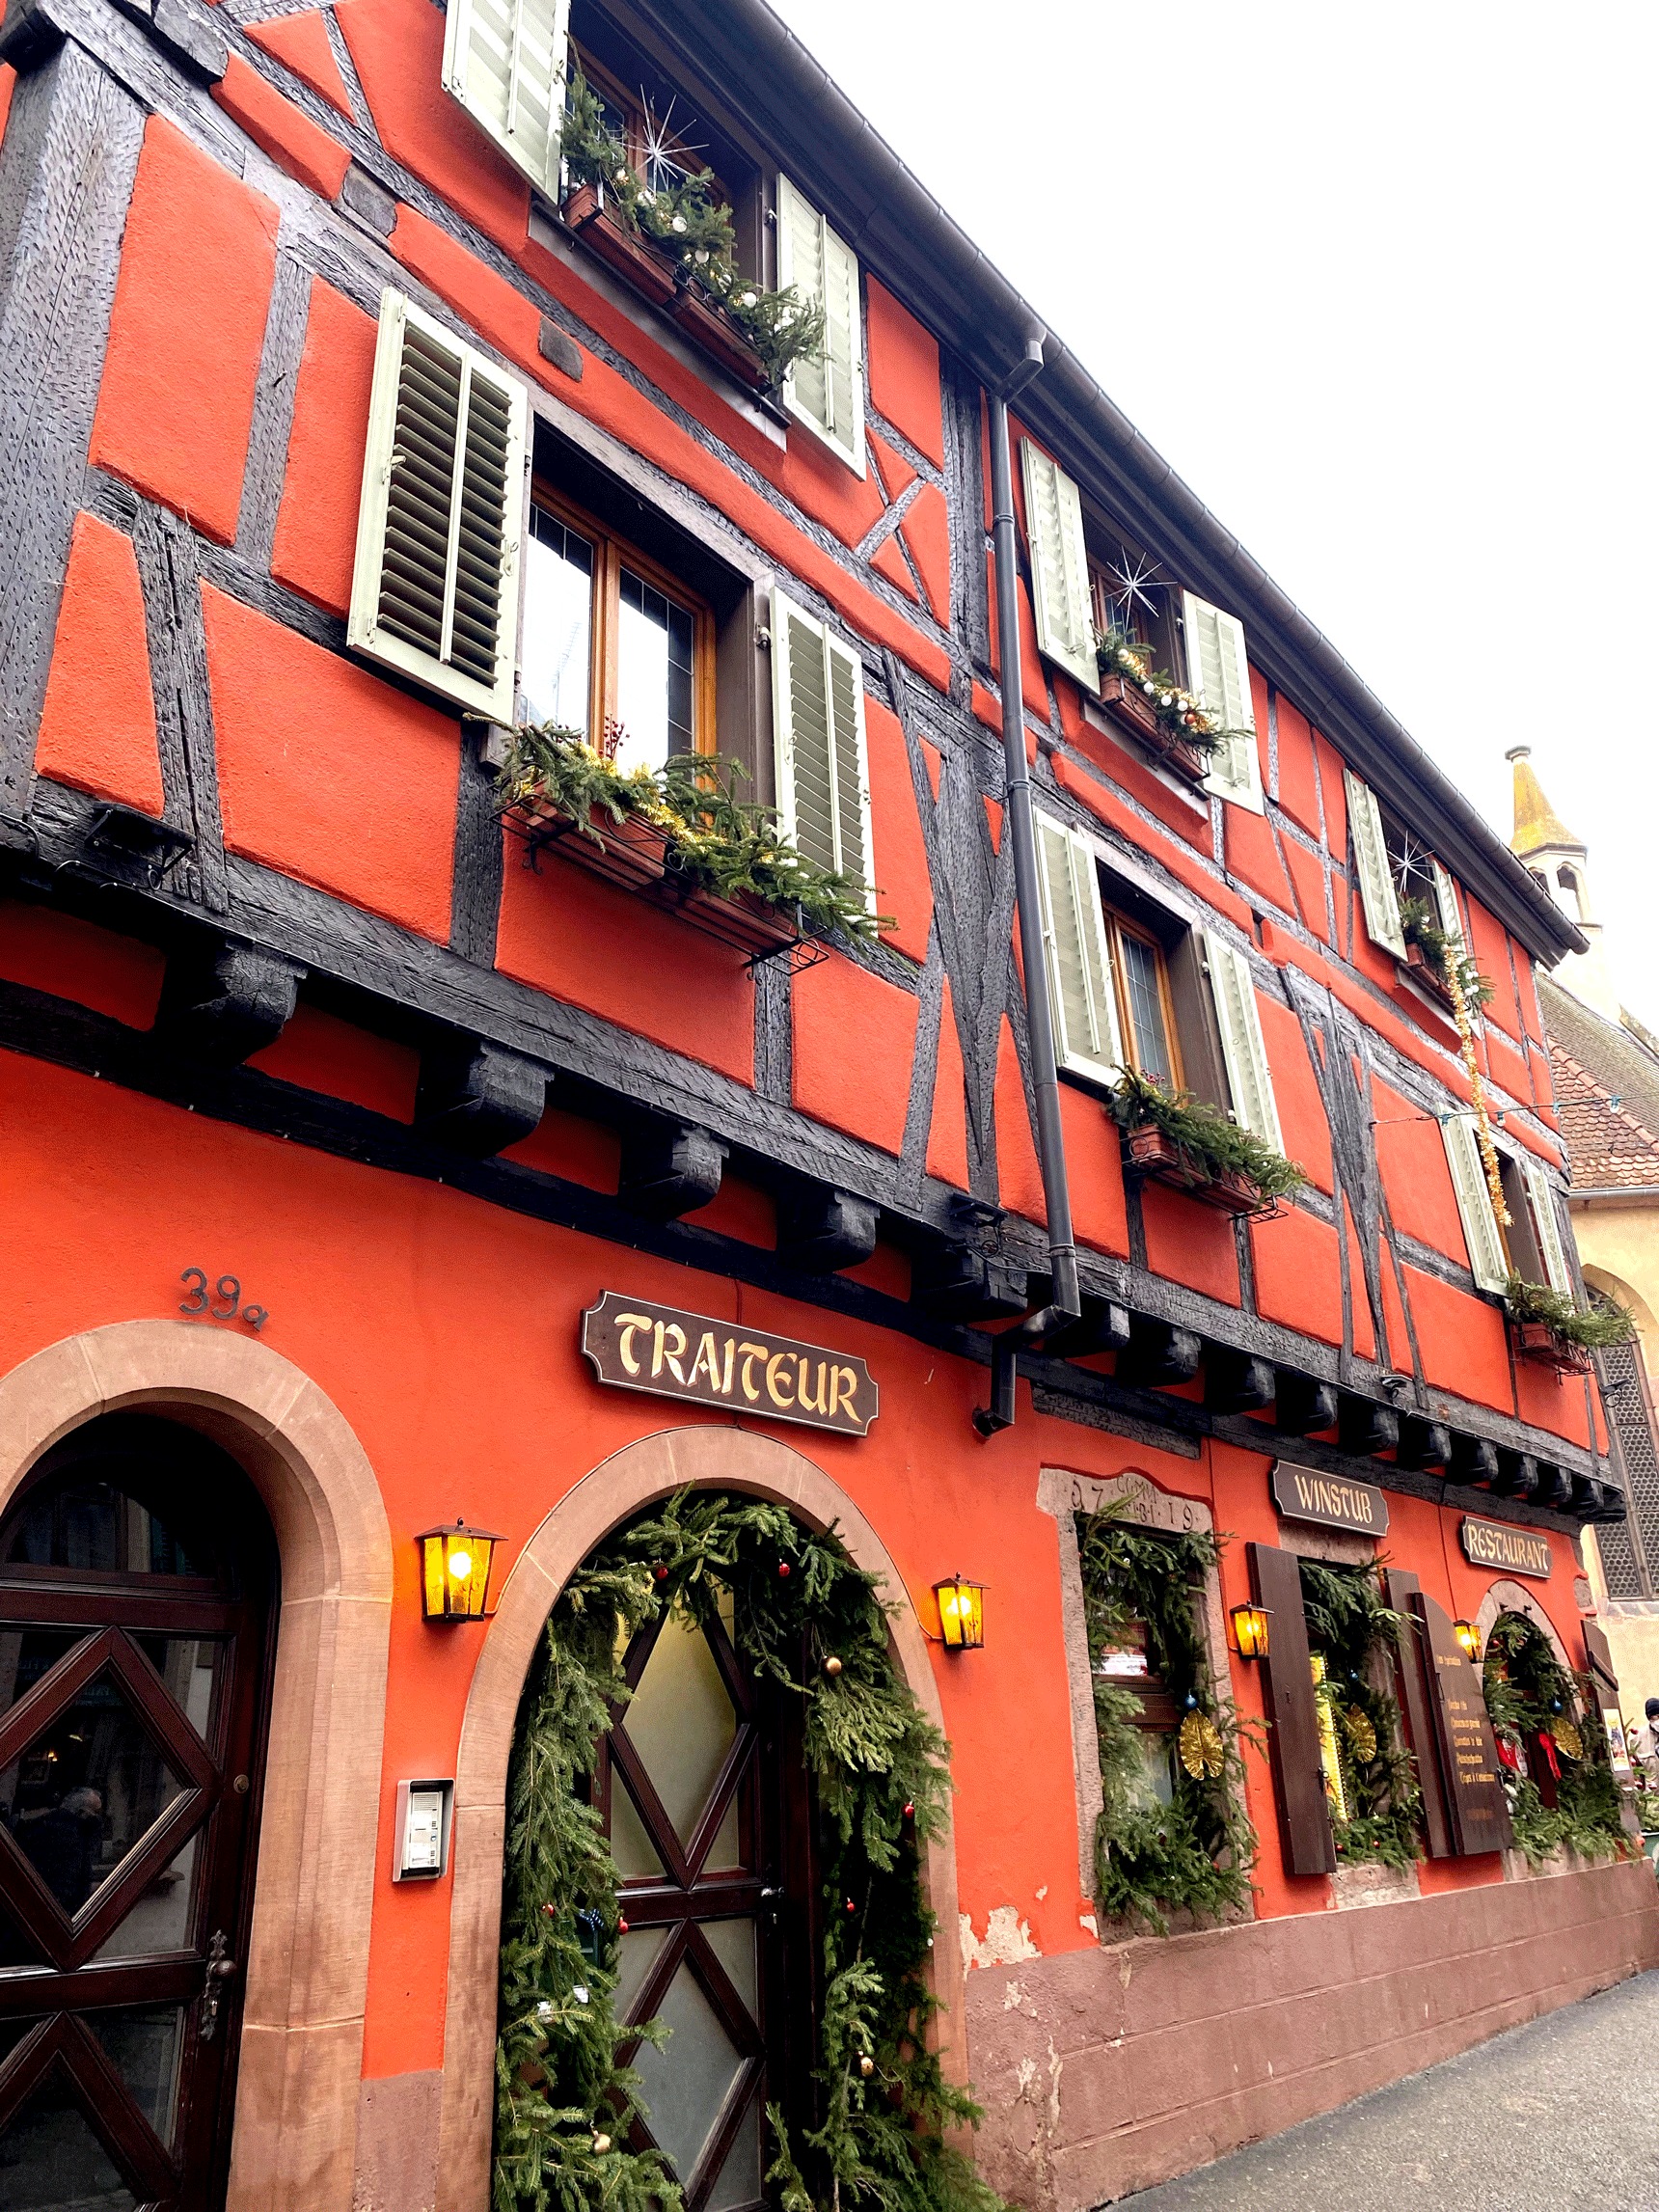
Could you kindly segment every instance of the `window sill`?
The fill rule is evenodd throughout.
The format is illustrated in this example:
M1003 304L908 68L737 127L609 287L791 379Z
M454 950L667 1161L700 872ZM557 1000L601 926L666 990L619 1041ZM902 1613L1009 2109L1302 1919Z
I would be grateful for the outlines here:
M557 211L564 231L627 288L669 319L690 344L742 387L750 403L780 423L785 418L759 355L719 307L680 278L676 265L665 251L619 221L609 208L599 186L587 185L567 193Z
M1126 1173L1141 1181L1156 1181L1216 1210L1234 1215L1270 1216L1278 1213L1277 1201L1266 1200L1243 1178L1228 1171L1210 1178L1199 1172L1161 1130L1149 1124L1124 1133L1123 1141Z
M1209 754L1201 748L1184 743L1166 730L1145 692L1120 675L1103 675L1100 682L1100 704L1109 722L1137 740L1171 774L1192 789L1202 792L1210 770Z
M532 801L504 816L506 827L526 841L525 864L533 868L542 853L551 853L673 914L702 934L758 960L803 943L805 936L793 916L745 892L726 899L714 896L675 872L668 861L666 837L649 824L631 817L619 825L596 810L590 817L586 834L573 819L544 802Z

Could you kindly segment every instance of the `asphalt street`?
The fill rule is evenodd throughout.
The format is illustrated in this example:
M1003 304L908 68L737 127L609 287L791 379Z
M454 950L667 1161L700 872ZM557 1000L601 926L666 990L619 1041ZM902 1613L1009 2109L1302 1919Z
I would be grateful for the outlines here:
M1563 2208L1596 2207L1598 2212L1659 2212L1659 1971L1649 1973L1501 2035L1462 2055L1162 2186L1119 2200L1129 2212L1563 2212Z

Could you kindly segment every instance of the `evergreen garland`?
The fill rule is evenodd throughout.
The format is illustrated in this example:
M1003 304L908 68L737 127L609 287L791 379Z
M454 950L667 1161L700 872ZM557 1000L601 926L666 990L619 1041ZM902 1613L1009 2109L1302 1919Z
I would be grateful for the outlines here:
M1574 1297L1547 1286L1529 1282L1517 1273L1510 1273L1506 1285L1505 1299L1509 1316L1517 1324L1536 1324L1545 1325L1557 1339L1584 1350L1596 1350L1630 1342L1637 1332L1633 1315L1611 1299L1586 1310L1579 1307Z
M1406 1868L1418 1859L1422 1797L1414 1762L1404 1743L1398 1704L1391 1690L1378 1687L1374 1677L1392 1664L1405 1627L1404 1617L1386 1605L1374 1568L1329 1565L1303 1556L1298 1563L1310 1644L1325 1660L1325 1675L1317 1691L1332 1723L1350 1815L1345 1821L1331 1804L1335 1847L1346 1860Z
M1482 974L1459 939L1455 939L1442 928L1435 912L1425 898L1401 895L1398 901L1401 934L1406 943L1418 945L1429 969L1451 990L1453 968L1456 970L1457 984L1466 1006L1482 1009L1492 1002L1494 993L1491 981Z
M571 186L598 185L628 229L648 237L677 263L681 281L694 284L727 315L763 363L775 390L797 360L821 354L825 336L824 310L799 297L794 286L771 291L743 276L735 259L736 236L731 208L716 198L711 171L682 173L670 183L654 190L633 171L623 140L610 127L601 99L578 69L570 82L560 134L561 161Z
M735 780L748 774L741 763L703 753L674 755L657 772L643 766L625 773L579 731L552 723L515 727L494 789L497 807L503 812L539 801L568 817L580 834L603 842L590 818L598 814L617 826L636 818L663 834L666 866L714 896L728 899L745 892L781 911L794 911L803 933L836 933L872 943L890 919L871 913L864 885L806 860L782 833L776 810L739 800Z
M1231 738L1244 733L1224 729L1207 715L1201 702L1175 678L1154 665L1149 651L1118 626L1096 634L1096 662L1102 676L1116 676L1138 687L1150 705L1160 727L1174 739L1203 754L1210 754Z
M816 1788L826 1911L816 2122L802 2132L799 2160L778 2109L769 2106L782 2212L1006 2212L945 2134L981 2116L968 2096L946 2082L925 2035L937 2004L923 1980L934 1923L921 1898L917 1853L946 1823L949 1748L893 1666L878 1580L854 1567L833 1536L810 1534L780 1505L723 1493L688 1491L607 1541L574 1575L553 1610L522 1710L509 1781L498 2052L493 2212L677 2212L681 2194L659 2155L627 2144L639 2084L616 2053L643 2031L615 2023L617 1875L601 1820L585 1796L601 1738L629 1693L618 1670L634 1632L674 1605L707 1625L730 1593L735 1648L759 1675L804 1699L804 1756ZM583 1915L601 1930L598 1966L582 1951Z
M1524 1615L1507 1612L1499 1615L1488 1636L1482 1672L1486 1706L1505 1761L1505 1781L1516 1843L1531 1862L1537 1863L1564 1845L1591 1858L1623 1855L1628 1843L1620 1817L1621 1800L1591 1678L1573 1674L1560 1662L1547 1637ZM1519 1772L1519 1760L1548 1758L1540 1743L1563 1718L1577 1728L1581 1757L1572 1760L1557 1747L1556 1806L1546 1807L1536 1780Z
M1225 1173L1242 1177L1265 1202L1288 1196L1307 1183L1307 1173L1219 1108L1187 1092L1170 1092L1133 1069L1126 1068L1108 1098L1109 1106L1124 1132L1147 1125L1156 1126L1180 1150L1196 1174L1208 1181Z
M1076 1517L1103 1799L1096 1839L1096 1891L1101 1913L1168 1934L1167 1912L1181 1908L1210 1919L1248 1904L1258 1842L1243 1806L1243 1744L1251 1731L1210 1678L1200 1622L1203 1582L1220 1559L1221 1541L1210 1533L1168 1533L1128 1524L1112 1509ZM1149 1664L1174 1697L1178 1709L1201 1713L1214 1723L1222 1747L1221 1774L1192 1776L1175 1757L1171 1803L1151 1808L1134 1804L1135 1785L1145 1780L1137 1693L1100 1672L1102 1656L1134 1623L1144 1625Z

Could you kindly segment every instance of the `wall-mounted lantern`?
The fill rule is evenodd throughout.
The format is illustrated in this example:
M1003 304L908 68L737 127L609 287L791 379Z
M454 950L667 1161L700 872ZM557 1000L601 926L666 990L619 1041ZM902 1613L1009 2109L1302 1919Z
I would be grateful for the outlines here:
M1266 1656L1269 1649L1269 1609L1254 1603L1233 1607L1230 1616L1234 1630L1235 1648L1242 1658L1253 1660Z
M1481 1641L1478 1629L1472 1622L1461 1619L1454 1623L1454 1634L1472 1665L1481 1662Z
M488 1618L487 1599L494 1547L502 1540L498 1535L467 1526L458 1516L455 1524L436 1527L421 1533L416 1540L421 1552L423 1618L429 1623L451 1623Z
M938 1606L942 1641L949 1650L982 1649L984 1641L984 1586L957 1574L934 1586Z

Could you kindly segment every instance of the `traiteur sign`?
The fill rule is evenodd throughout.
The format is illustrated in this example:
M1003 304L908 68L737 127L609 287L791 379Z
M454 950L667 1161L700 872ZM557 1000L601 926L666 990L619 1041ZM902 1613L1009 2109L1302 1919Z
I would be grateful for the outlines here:
M584 1315L581 1347L602 1383L861 1436L879 1413L879 1389L864 1361L855 1355L607 1290Z

